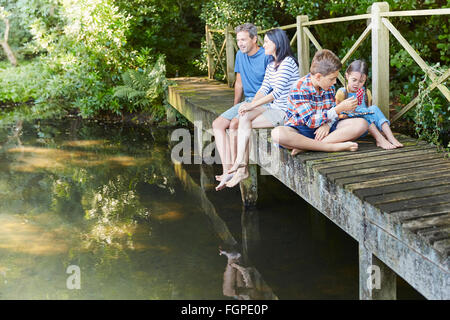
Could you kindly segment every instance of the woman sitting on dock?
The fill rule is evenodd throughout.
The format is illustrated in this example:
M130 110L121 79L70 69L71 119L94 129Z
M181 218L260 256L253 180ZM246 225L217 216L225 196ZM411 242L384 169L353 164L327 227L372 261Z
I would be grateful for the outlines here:
M265 34L263 46L265 50L265 54L272 56L272 60L267 67L264 81L255 96L252 102L242 104L239 110L238 145L236 159L234 164L228 172L234 176L226 184L227 187L234 187L242 180L248 177L248 172L247 168L249 156L249 140L252 128L272 128L283 124L286 117L287 103L287 99L290 87L299 79L298 67L298 63L291 50L289 40L285 32L280 29L272 29Z

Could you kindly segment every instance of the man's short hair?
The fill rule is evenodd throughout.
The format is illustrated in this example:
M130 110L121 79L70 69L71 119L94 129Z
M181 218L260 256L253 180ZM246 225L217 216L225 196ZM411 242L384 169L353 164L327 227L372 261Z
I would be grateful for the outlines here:
M247 31L248 32L251 39L252 39L257 36L257 27L250 23L245 23L245 24L237 26L235 29L236 34L243 31Z
M319 73L326 76L337 71L341 69L342 65L340 60L332 51L325 49L316 52L313 58L310 69L311 74L315 74Z

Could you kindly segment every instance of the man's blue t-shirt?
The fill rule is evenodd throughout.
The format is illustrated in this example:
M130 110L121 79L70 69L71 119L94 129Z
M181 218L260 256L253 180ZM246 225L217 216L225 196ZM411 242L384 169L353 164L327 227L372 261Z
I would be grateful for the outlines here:
M243 53L239 50L236 55L235 66L235 72L240 73L241 78L245 97L254 97L261 85L264 79L266 68L270 60L270 56L265 56L265 51L261 46L258 51L254 55L250 56Z

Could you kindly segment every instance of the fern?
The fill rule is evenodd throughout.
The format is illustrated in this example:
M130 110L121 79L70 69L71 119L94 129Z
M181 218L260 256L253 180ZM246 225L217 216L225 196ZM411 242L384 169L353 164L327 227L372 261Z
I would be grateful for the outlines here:
M165 76L165 70L164 56L160 55L155 64L143 70L128 70L122 74L123 85L114 87L114 96L126 102L128 106L128 111L132 112L139 109L148 110L152 113L161 113L163 109L162 104L165 92L168 86L168 82Z

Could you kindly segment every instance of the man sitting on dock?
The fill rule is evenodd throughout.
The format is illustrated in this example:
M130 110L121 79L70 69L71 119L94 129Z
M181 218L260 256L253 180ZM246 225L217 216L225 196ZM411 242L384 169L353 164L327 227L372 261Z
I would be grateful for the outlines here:
M257 45L257 29L252 23L246 23L235 28L237 42L239 49L236 55L235 66L236 78L234 96L234 106L227 110L214 120L212 125L217 150L221 159L223 171L222 176L215 176L220 183L215 190L220 190L224 188L227 181L231 179L233 175L227 173L235 161L237 150L236 132L238 127L238 110L244 93L245 98L244 102L251 102L253 98L263 82L267 65L270 57L265 55L265 50ZM229 127L229 137L226 131Z

